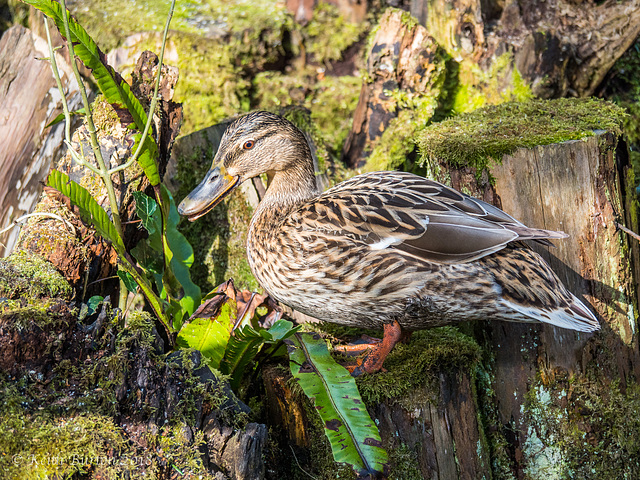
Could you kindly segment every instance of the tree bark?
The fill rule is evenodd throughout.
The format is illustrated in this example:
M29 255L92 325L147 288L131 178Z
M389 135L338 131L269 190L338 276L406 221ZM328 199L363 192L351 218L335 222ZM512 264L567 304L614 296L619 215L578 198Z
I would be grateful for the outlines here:
M640 377L640 355L635 324L639 300L636 280L638 273L638 245L615 227L618 221L637 231L637 219L632 216L630 187L626 185L629 162L625 143L607 131L586 139L518 150L490 168L496 184L479 185L473 169L442 166L441 171L455 187L487 199L530 226L565 231L571 237L555 242L556 247L534 247L544 256L566 286L585 301L600 319L602 330L594 334L585 334L546 325L513 324L502 322L479 323L473 326L474 335L485 352L479 370L471 365L452 369L443 362L439 367L437 393L433 399L433 388L418 389L405 396L367 405L379 428L386 447L393 449L407 447L416 459L422 478L455 479L498 478L507 471L517 479L537 478L531 468L546 458L545 449L558 449L565 454L555 461L559 469L571 470L570 456L562 442L562 429L584 432L594 443L607 434L602 428L602 411L590 411L580 389L586 383L603 397L612 385L632 386ZM267 400L274 424L284 424L283 431L291 444L303 449L309 447L310 420L286 385L286 377L271 370L265 376ZM543 437L546 425L557 421L557 416L566 419L558 431L548 431L549 438ZM549 393L548 410L536 410L536 397ZM564 396L555 396L559 385L571 390ZM587 456L587 463L601 461ZM584 447L577 442L574 448L580 451ZM567 386L570 378L575 382L574 387ZM541 438L542 446L532 447ZM615 473L622 477L626 471L620 470Z

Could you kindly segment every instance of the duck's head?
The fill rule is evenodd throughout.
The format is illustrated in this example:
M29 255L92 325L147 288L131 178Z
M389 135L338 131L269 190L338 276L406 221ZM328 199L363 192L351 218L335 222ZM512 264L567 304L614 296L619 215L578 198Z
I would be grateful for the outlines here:
M313 168L309 146L303 134L287 120L270 112L258 111L244 116L231 123L223 135L217 152L213 160L211 168L200 183L178 206L178 212L193 221L207 213L232 191L244 181L264 173L291 172L303 171L307 175L309 170L313 179Z

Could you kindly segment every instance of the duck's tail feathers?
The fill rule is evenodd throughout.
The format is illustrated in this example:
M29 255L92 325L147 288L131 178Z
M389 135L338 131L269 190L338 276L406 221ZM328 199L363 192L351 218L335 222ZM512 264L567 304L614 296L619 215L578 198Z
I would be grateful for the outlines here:
M508 302L509 306L518 312L538 321L559 327L584 332L594 332L600 329L599 322L593 313L575 296L571 295L571 303L567 303L563 306L552 308L542 308L528 307L516 304L512 302Z

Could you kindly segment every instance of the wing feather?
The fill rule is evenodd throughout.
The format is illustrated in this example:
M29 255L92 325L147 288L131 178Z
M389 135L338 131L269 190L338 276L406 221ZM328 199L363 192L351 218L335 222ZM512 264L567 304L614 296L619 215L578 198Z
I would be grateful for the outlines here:
M529 228L501 210L487 203L461 193L437 182L404 172L375 172L354 177L323 193L312 202L302 205L291 219L299 230L319 232L323 235L368 245L375 250L394 249L430 262L447 263L462 263L472 261L500 250L510 242L521 240L535 240L550 244L549 239L567 237L563 232Z

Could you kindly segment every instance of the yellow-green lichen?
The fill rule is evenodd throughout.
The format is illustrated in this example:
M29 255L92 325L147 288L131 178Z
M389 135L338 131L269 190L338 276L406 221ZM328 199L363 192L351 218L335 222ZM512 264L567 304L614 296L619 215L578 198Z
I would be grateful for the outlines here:
M460 115L428 127L420 134L419 143L423 164L445 162L454 166L466 166L475 167L479 173L484 169L491 160L498 161L506 154L512 153L519 148L528 148L593 136L595 130L609 131L617 135L621 133L621 123L626 114L622 109L611 103L593 98L579 99L535 100L524 102L509 102L480 109L470 113Z
M640 470L640 387L636 384L628 384L625 390L616 382L611 383L591 380L584 376L576 376L554 382L549 385L539 382L529 391L524 409L525 418L528 425L527 440L523 446L526 479L531 480L543 477L551 479L578 478L585 479L619 478L638 478Z

